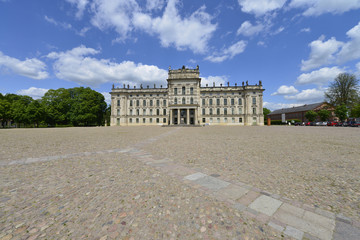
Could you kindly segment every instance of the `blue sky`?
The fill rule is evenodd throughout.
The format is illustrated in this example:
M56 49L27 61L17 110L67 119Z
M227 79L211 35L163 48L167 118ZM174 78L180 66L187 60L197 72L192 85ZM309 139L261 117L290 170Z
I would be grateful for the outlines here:
M177 70L183 66L194 68L199 65L203 85L214 82L233 85L245 81L254 84L261 80L264 86L264 106L273 110L280 108L322 101L324 92L332 80L341 72L347 72L360 76L360 0L220 0L214 1L196 0L60 0L56 1L40 0L0 0L0 92L29 95L35 98L41 97L48 89L67 88L81 86L90 87L104 94L108 101L112 83L119 87L124 84L137 85L165 85L169 66Z

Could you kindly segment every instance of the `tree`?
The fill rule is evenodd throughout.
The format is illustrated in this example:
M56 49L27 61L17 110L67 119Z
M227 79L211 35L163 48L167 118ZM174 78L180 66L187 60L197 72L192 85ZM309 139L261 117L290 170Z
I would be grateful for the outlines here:
M320 110L317 112L317 113L321 121L327 121L330 115L330 112L328 110L324 109Z
M263 108L264 122L266 122L268 117L266 116L271 113L271 110L267 109L268 108Z
M359 80L353 75L346 73L341 73L335 78L334 82L331 83L329 88L325 95L326 100L331 104L335 106L339 106L343 104L348 108L352 106L359 99L359 95L358 93L359 85L358 87Z
M70 92L66 89L62 88L61 88L54 90L52 89L48 90L42 98L42 104L44 108L46 115L46 123L55 126L56 124L60 124L65 125L70 124L69 115L71 104Z
M315 111L309 110L311 111L306 112L305 116L308 120L308 121L312 122L315 121L316 117L317 117L317 113Z
M12 102L11 107L11 111L13 119L18 125L20 128L21 123L25 124L29 123L29 119L26 110L29 105L30 105L33 100L31 97L27 96L19 96L19 99Z
M360 103L356 103L358 104L355 104L351 110L350 115L351 117L355 118L359 118L360 116Z
M10 102L5 99L0 99L0 120L3 128L6 121L7 123L11 118L11 106Z
M341 120L339 121L343 121L347 118L347 114L348 110L347 107L343 104L341 105L336 107L335 111L334 111L336 116Z
M42 104L41 104L40 100L34 100L27 106L26 113L28 120L30 123L34 123L34 128L36 123L37 128L38 126L39 128L39 123L44 120L45 120L45 111Z

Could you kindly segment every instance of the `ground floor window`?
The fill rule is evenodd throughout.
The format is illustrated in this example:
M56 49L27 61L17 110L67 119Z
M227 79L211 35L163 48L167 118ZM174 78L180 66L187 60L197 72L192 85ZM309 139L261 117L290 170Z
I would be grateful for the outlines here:
M210 118L210 123L214 122L213 121L213 118Z
M206 122L205 118L202 118L202 122L205 123Z
M240 119L239 117L239 123L242 123L243 122L241 117Z
M151 118L150 118L150 122L151 124L153 119Z
M224 118L224 122L227 122L228 119L226 118Z
M143 123L147 122L146 121L145 117L144 119L143 117Z
M220 123L220 118L217 118L217 123Z
M129 122L132 123L132 118L131 119L130 117Z
M156 118L156 123L159 123L159 118Z
M166 118L163 118L163 123L166 123Z
M117 125L120 125L120 118L117 118Z
M232 123L235 123L235 118L232 118Z
M257 122L257 118L255 117L253 117L253 123L256 123Z
M139 118L136 118L136 123L139 123Z

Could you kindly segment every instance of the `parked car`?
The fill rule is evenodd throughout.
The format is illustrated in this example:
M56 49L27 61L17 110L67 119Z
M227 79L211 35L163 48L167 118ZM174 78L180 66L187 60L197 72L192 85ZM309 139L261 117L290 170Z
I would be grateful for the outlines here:
M337 122L332 121L328 121L330 122L327 122L327 126L335 126Z
M302 123L300 122L296 122L295 121L294 126L302 126Z
M310 126L311 124L311 122L307 122L306 121L305 126Z
M343 123L341 122L337 122L335 126L337 127L342 126L343 126Z
M343 122L342 126L345 127L346 127L350 126L349 122Z
M360 122L354 121L350 121L349 124L349 126L354 127L359 127L360 126Z
M310 126L316 126L316 122L310 122Z

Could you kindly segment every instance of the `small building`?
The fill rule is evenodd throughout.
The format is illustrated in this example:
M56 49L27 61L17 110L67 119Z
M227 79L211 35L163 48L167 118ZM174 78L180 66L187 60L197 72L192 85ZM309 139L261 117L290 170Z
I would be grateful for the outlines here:
M198 125L202 124L221 125L264 125L263 108L263 88L260 80L258 84L250 85L248 82L233 86L228 83L224 87L221 83L220 86L208 86L202 87L199 75L199 66L195 69L189 69L184 66L181 69L173 70L169 68L167 83L166 87L161 86L152 88L148 86L144 87L140 84L140 88L130 88L130 86L117 87L113 86L111 93L111 126L170 125Z
M325 102L319 102L321 103L305 104L306 105L296 107L281 109L275 110L266 116L272 120L282 120L282 116L284 113L285 117L285 121L290 121L296 119L300 120L302 122L306 122L308 121L305 116L306 112L310 111L311 110L317 112L320 110L325 109L331 112L329 121L330 120L334 120L336 118L334 113L334 109L332 106Z

